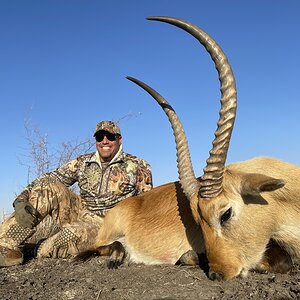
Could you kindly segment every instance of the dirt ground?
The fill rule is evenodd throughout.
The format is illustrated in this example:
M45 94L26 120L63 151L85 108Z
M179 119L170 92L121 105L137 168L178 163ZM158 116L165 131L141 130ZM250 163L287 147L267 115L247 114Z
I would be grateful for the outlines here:
M122 266L114 271L106 268L106 258L95 257L86 262L76 263L69 259L45 259L41 260L33 259L23 265L0 269L0 299L20 300L27 299L84 299L112 299L213 299L300 299L300 265L296 265L290 274L266 274L250 273L248 277L243 279L240 278L225 282L210 281L200 267L172 266L161 265L157 266L134 265Z

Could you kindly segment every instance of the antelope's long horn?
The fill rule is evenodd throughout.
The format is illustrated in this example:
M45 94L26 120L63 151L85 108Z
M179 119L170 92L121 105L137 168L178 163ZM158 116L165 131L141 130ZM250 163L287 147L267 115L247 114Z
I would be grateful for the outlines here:
M236 86L234 76L226 56L220 47L208 34L198 27L190 23L183 20L171 17L158 16L146 18L149 20L156 20L174 25L186 31L196 38L206 49L209 53L215 64L219 76L221 96L221 106L219 114L218 126L215 132L215 137L213 141L213 146L209 153L210 153L203 175L200 182L201 186L199 192L201 198L211 198L219 195L222 191L222 186L225 164L236 113Z
M200 183L195 177L190 156L186 135L183 126L176 113L170 104L157 92L152 88L146 84L139 80L129 76L126 77L126 78L138 85L151 95L157 102L162 108L168 117L172 127L174 136L175 138L176 146L177 164L180 182L183 190L189 200L190 200L194 193L199 193Z

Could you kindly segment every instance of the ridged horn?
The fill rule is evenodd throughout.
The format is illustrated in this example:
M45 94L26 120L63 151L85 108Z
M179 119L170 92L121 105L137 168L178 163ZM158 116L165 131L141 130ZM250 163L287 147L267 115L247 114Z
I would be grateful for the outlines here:
M215 137L213 141L213 146L209 153L209 157L206 162L207 163L202 177L201 177L199 194L201 198L214 198L222 192L223 178L226 158L229 147L230 140L236 114L237 101L236 96L236 86L234 76L226 56L220 47L208 34L198 27L188 22L177 18L161 16L156 16L154 17L149 17L146 19L164 22L179 27L192 35L206 48L215 64L219 76L221 96L221 104Z
M188 144L185 132L181 122L176 113L170 104L157 92L152 88L143 82L139 80L129 76L125 77L142 88L152 96L162 108L166 114L170 122L172 127L176 145L177 166L178 170L180 183L184 192L189 200L191 200L192 195L199 192L200 183L195 177L193 169L189 151Z

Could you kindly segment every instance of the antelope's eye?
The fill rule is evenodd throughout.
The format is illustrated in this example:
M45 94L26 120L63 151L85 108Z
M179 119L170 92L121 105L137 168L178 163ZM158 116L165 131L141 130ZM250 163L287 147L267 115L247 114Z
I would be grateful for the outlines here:
M220 221L221 225L225 222L229 220L231 218L232 214L232 207L231 207L223 213L220 218Z

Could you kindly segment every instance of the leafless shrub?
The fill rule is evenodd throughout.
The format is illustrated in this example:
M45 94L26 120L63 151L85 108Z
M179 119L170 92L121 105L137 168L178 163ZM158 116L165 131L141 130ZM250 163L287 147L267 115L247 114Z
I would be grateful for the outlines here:
M58 150L50 150L47 134L42 134L39 128L35 126L33 126L30 120L25 120L24 124L27 143L29 147L28 152L29 153L26 157L26 161L21 161L20 163L28 168L28 174L27 183L30 183L34 179L39 177L45 173L49 172L54 169L75 158L78 156L89 152L94 144L91 138L84 141L66 141L62 142ZM37 231L28 242L31 243L35 243L41 239L46 238L58 232L59 228L53 221L51 217L47 216L37 227ZM78 187L76 184L70 187L73 192L78 193Z

